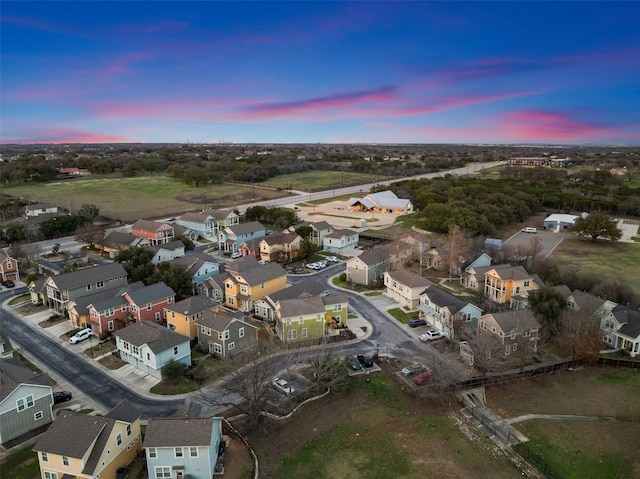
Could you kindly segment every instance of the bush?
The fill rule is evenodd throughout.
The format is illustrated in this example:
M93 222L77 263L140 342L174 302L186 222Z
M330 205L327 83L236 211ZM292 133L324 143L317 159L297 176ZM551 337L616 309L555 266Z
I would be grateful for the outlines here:
M345 282L346 282L347 278L347 276L346 272L342 272L339 277L340 281Z

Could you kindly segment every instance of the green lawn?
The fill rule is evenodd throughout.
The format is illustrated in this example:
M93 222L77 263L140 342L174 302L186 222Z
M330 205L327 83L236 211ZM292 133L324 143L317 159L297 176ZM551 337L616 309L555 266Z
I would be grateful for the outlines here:
M263 182L264 185L285 189L290 188L295 190L310 191L319 191L362 184L372 183L380 179L380 175L375 175L359 173L335 171L310 171L286 175L281 175L269 179Z
M31 450L31 446L26 448L9 456L0 463L0 471L2 471L2 477L10 477L13 479L31 479L40 477L40 472L37 453Z
M393 317L400 322L404 324L408 324L409 320L417 318L419 313L418 311L405 312L405 311L399 308L394 308L386 311Z

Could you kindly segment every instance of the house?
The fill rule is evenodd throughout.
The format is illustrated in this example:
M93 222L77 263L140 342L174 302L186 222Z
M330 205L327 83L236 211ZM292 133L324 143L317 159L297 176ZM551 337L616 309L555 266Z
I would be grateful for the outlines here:
M74 167L61 167L63 168L58 168L57 170L60 175L79 176L84 176L89 175L91 174L90 170L82 168Z
M96 241L96 247L100 248L110 258L114 258L122 251L132 247L140 245L143 240L140 238L129 233L118 231L111 231L100 241Z
M520 348L525 347L530 351L536 351L539 334L540 326L532 312L528 310L522 310L518 311L510 311L487 314L479 317L478 320L477 335L489 334L497 338L503 349L503 354L506 356L516 352Z
M475 291L484 291L485 279L485 274L493 269L497 270L505 268L511 268L511 264L496 264L498 265L478 266L471 266L464 271L460 281L465 288Z
M603 333L603 340L612 347L616 349L627 351L632 358L640 355L640 311L621 306L617 306L603 316L601 320L601 329Z
M0 249L0 280L4 282L10 280L15 282L20 280L20 278L18 266L18 262L6 253L4 250Z
M45 203L39 203L37 204L30 204L25 207L25 217L29 218L36 217L42 215L51 215L58 214L59 210L58 206L53 205Z
M222 473L222 469L216 467L221 444L223 440L222 433L222 419L214 417L166 417L168 418L150 419L145 433L144 446L147 461L148 479L166 478L177 479L212 479L214 475Z
M208 278L218 275L221 270L220 264L210 255L202 253L197 253L190 255L174 259L169 263L183 266L192 279L192 283L197 284L204 281Z
M174 224L174 237L176 238L183 237L193 242L198 242L199 236L197 232L187 227L178 224Z
M163 282L159 282L139 289L124 292L123 295L127 303L129 313L127 314L126 321L153 321L160 323L164 319L163 315L166 308L175 302L175 293L172 288L168 286Z
M266 234L266 229L259 221L254 221L249 223L226 226L218 233L218 245L220 251L230 253L237 252L240 246L243 242L264 237Z
M288 233L275 234L266 236L259 241L260 260L267 261L289 262L295 259L299 254L302 242L302 237L293 231Z
M61 315L66 315L68 303L80 297L90 295L102 290L111 289L127 285L127 271L118 263L109 264L48 277L45 282L45 285L48 307Z
M49 276L45 276L32 281L29 283L28 288L32 304L38 305L39 304L47 304L47 297L45 283Z
M176 220L176 224L194 231L196 232L198 237L209 239L217 237L217 221L215 217L209 214L190 212L182 215Z
M510 266L506 268L493 268L488 270L484 276L484 295L493 301L503 304L510 304L511 297L517 295L539 288L539 279L534 275L529 274L522 266Z
M388 271L384 273L384 284L386 288L385 294L400 304L401 307L410 310L416 310L420 302L420 295L423 291L434 283L419 275L408 270L400 269L401 270Z
M246 351L256 347L258 343L258 328L245 321L243 313L226 311L222 307L215 310L206 310L196 320L198 344L200 349L223 359L238 353Z
M214 234L213 238L217 238L217 236L225 227L230 226L235 226L240 224L240 218L238 214L233 211L229 210L225 210L207 209L205 208L202 213L213 217L215 221L214 225Z
M40 478L45 479L62 479L66 478L85 479L116 479L118 469L126 467L134 461L141 449L142 441L140 422L141 413L127 400L121 402L103 417L79 413L68 410L62 411L32 449L37 452L40 469Z
M164 314L169 328L178 333L193 339L197 337L197 332L198 328L195 322L198 318L202 317L205 312L214 308L216 304L214 300L205 296L193 296L166 307Z
M260 257L260 242L262 238L256 238L242 242L238 248L238 252L243 256L250 256L259 259Z
M225 282L230 276L225 270L217 275L208 278L203 281L198 282L196 286L197 294L208 297L219 303L224 302Z
M461 328L470 328L475 331L477 324L477 320L482 314L482 310L476 306L455 296L448 292L441 289L434 285L426 288L420 295L419 309L421 318L422 317L435 329L441 332L447 337L451 339L459 339Z
M543 222L543 226L545 230L559 231L563 230L567 230L573 228L579 216L575 215L567 214L560 214L554 213L545 218Z
M255 302L254 309L254 315L262 320L271 322L275 321L275 317L276 305L278 301L288 299L305 298L315 296L327 296L329 292L324 284L312 279L307 279L297 283L293 284L263 298Z
M184 242L177 240L166 243L144 246L154 252L154 254L151 261L155 266L162 262L165 262L180 258L185 256L185 251Z
M0 331L0 359L8 359L13 357L14 350L12 345L7 335L2 331ZM1 395L1 390L0 393Z
M322 297L314 296L280 300L276 303L275 320L275 328L277 336L284 342L288 342L323 339L331 333L330 326L335 327L346 325L348 310L348 300L346 295L331 295Z
M503 246L503 242L501 239L495 238L486 238L484 244L484 249L490 253L495 254L496 252L501 250Z
M162 368L172 361L178 362L188 367L191 365L190 337L172 331L171 329L152 322L143 321L134 323L120 330L115 333L117 349L122 360L157 379L163 379Z
M348 229L341 229L325 235L322 240L322 249L327 252L334 254L345 255L349 252L358 248L359 236L358 232Z
M153 245L164 244L173 241L175 234L173 226L168 223L164 223L147 220L138 220L131 226L131 233L135 236L148 241L149 244Z
M334 231L334 228L330 224L325 221L320 221L309 224L312 230L310 238L308 238L312 243L322 247L323 242L323 238Z
M29 432L49 424L53 419L53 400L52 389L53 381L45 374L34 372L27 367L21 358L16 356L0 359L0 377L1 381L0 394L0 444L5 444Z
M363 252L361 255L350 258L346 263L346 273L348 282L367 286L373 286L378 282L383 280L383 276L388 268L389 259L387 250L382 246L378 246Z
M253 311L255 301L286 287L287 283L286 272L279 264L271 262L263 265L258 264L255 258L246 256L227 265L229 276L224 282L225 305L229 308L246 312Z
M618 304L612 301L600 298L596 296L579 290L575 290L567 298L567 307L573 310L581 312L586 316L600 320L606 315L608 315Z
M370 211L383 213L406 214L413 212L413 203L408 199L404 199L398 198L391 190L387 190L367 195L363 198L350 198L348 204L350 211Z
M459 261L456 265L452 265L451 269L451 273L456 276L461 276L468 270L472 268L483 267L490 266L492 262L492 258L487 254L483 252L476 251L472 251L469 258L465 258L463 261Z

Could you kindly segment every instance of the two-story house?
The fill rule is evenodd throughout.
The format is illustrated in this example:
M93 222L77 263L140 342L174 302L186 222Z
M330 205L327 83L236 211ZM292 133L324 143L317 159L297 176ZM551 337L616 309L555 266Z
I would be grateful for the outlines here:
M324 221L318 221L310 224L311 230L311 234L310 238L304 238L319 246L322 246L324 237L331 233L332 233L336 230L328 222Z
M221 265L210 255L202 253L198 253L174 259L170 264L176 264L183 267L192 279L195 286L209 278L220 274L221 270Z
M47 375L30 370L18 356L0 359L0 444L5 444L22 435L51 423L53 416L52 410L53 404L52 386L53 382Z
M193 339L197 337L197 329L196 320L202 317L204 313L216 307L216 304L214 300L205 296L193 296L166 307L164 314L167 322L167 326L172 330L189 337Z
M132 464L141 449L142 441L140 422L141 413L127 400L121 402L103 417L83 414L67 410L62 411L44 434L38 440L33 449L37 452L41 479L63 479L67 478L84 479L115 479L118 470Z
M601 329L603 333L603 340L612 347L616 349L627 351L632 358L640 355L640 311L621 306L617 306L601 317Z
M511 265L507 264L496 264L498 265L476 266L470 266L464 271L461 280L461 284L466 288L475 291L484 291L485 281L485 274L493 269L497 270L505 268L511 268Z
M224 271L223 272L208 278L203 281L198 282L196 286L197 294L199 295L208 297L219 303L224 303L225 284L224 283L230 276L228 272Z
M567 298L567 307L571 309L582 313L589 317L599 320L603 317L611 312L617 305L615 302L597 297L597 296L579 290L575 290Z
M200 349L223 359L231 356L257 347L258 341L258 328L245 321L243 313L227 311L221 308L204 311L196 320L198 344Z
M389 257L387 249L383 246L378 246L371 249L364 251L361 255L350 258L346 263L346 269L347 281L351 283L368 286L372 286L383 280L384 274L389 269Z
M232 253L238 251L241 244L244 242L264 237L266 234L266 229L261 223L257 221L230 226L226 226L219 232L218 239L219 250L223 252Z
M0 249L0 281L4 282L10 280L15 282L20 280L20 278L18 266L18 262L6 253L4 250Z
M318 281L311 279L307 279L298 283L292 284L255 302L254 307L254 315L264 321L274 322L276 317L275 313L277 302L281 300L300 298L306 298L316 296L325 296L329 294L327 287Z
M173 241L175 234L173 226L168 223L164 223L147 220L138 220L131 226L131 234L145 240L152 245L164 244Z
M145 246L150 249L154 254L151 260L152 264L158 265L159 263L171 261L177 258L185 257L185 251L184 242L177 240L166 243Z
M286 287L287 283L286 272L279 264L270 262L261 266L253 257L244 257L227 265L228 278L224 281L225 305L230 308L246 312L253 311L255 301Z
M535 275L530 274L521 266L511 266L507 268L494 268L490 269L485 273L484 290L484 295L493 301L503 304L510 303L511 297L533 290L537 290L539 287Z
M235 226L240 224L240 218L238 214L231 210L204 209L202 213L213 217L215 221L214 224L214 234L212 238L217 238L219 233L227 226Z
M346 295L327 295L325 296L313 296L279 300L275 305L275 329L278 336L283 342L288 343L297 341L316 340L322 339L331 334L335 328L346 325L348 313L348 300Z
M117 349L122 360L128 363L135 368L158 379L163 379L162 370L170 361L175 361L189 367L191 362L190 337L177 333L168 328L152 322L143 321L131 324L115 333Z
M333 254L345 255L346 253L358 248L359 236L358 232L348 229L339 229L341 230L336 230L326 235L322 239L322 249L327 252Z
M259 243L260 259L264 261L269 261L288 262L294 260L299 254L303 238L294 232L285 233L270 235L263 237Z
M127 284L127 271L118 263L109 264L48 277L45 283L48 307L61 315L66 315L68 303L80 297L90 295L100 291L126 286Z
M103 253L111 258L115 258L120 252L132 247L140 245L143 241L142 239L129 233L118 231L110 231L102 240L96 241L95 246L101 249Z
M420 302L420 294L427 288L434 285L431 281L417 274L407 270L401 269L400 270L388 271L384 273L385 294L405 308L409 310L416 310Z
M526 347L529 352L533 352L537 350L537 343L539 336L540 326L533 313L529 310L520 310L514 311L510 311L494 313L483 315L478 318L477 335L488 334L497 339L503 348L503 354L507 356L518 351L519 348Z
M127 321L154 321L158 323L164 322L164 309L175 302L175 293L172 288L168 286L163 282L159 282L136 290L126 291L123 295L128 304L128 310Z
M190 229L196 232L200 238L204 238L208 239L217 237L217 221L215 217L209 214L202 213L188 212L179 217L176 221L177 224Z
M148 479L168 478L173 479L212 479L214 475L222 473L222 468L217 468L218 456L223 439L222 434L222 419L214 417L166 417L168 418L150 419L145 433L144 446L147 461Z
M441 289L434 285L426 288L420 295L419 309L420 313L420 317L424 318L433 328L443 333L446 337L459 339L461 330L465 327L475 332L477 325L477 320L482 314L482 310L476 306L455 296L448 292Z

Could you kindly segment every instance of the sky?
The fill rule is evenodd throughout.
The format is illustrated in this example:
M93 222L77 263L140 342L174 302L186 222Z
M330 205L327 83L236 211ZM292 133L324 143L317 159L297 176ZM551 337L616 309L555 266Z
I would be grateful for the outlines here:
M640 2L396 1L251 2L245 1L44 2L3 0L0 7L0 143L403 143L574 144L640 145Z

